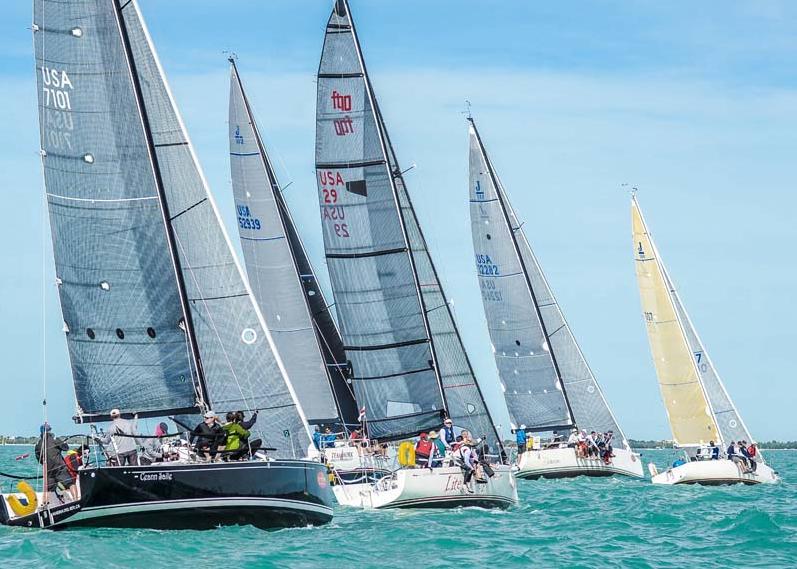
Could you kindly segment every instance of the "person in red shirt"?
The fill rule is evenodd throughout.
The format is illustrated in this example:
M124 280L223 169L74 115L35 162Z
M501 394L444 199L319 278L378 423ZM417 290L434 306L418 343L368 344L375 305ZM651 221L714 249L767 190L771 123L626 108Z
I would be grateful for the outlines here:
M757 467L757 463L756 459L757 455L757 446L755 443L751 443L747 449L748 453L750 467L753 472L755 472Z
M420 438L415 447L415 461L417 466L424 468L429 465L429 460L432 450L432 443L429 439L427 433L424 432L420 434Z

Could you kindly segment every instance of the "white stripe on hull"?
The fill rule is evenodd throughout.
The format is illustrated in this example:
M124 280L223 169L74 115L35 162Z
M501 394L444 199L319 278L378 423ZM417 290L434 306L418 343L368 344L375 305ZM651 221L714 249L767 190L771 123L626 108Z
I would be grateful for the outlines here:
M641 478L644 476L642 462L640 456L626 449L615 449L611 464L605 464L602 460L577 458L574 448L558 448L552 449L525 451L519 458L518 469L514 475L519 478L556 477L599 476L622 475Z

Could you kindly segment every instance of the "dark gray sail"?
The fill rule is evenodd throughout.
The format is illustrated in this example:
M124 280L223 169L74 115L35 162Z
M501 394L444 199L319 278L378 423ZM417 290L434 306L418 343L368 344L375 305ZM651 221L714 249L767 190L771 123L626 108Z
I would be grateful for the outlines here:
M445 404L435 371L434 357L403 224L398 209L392 174L389 170L379 125L346 4L342 1L337 3L328 23L318 75L316 157L321 219L328 267L343 341L351 367L352 381L358 402L366 409L370 436L380 439L400 438L439 426Z
M473 121L470 118L470 189L472 229L483 302L506 399L515 424L525 423L531 430L547 430L578 425L583 428L604 432L611 430L624 445L628 444L608 405L558 304L485 150Z
M162 316L179 309L176 325L186 335L171 346L175 355L179 350L192 367L203 408L213 406L219 412L260 409L266 411L257 426L263 441L284 455L302 451L309 442L307 427L266 328L236 262L159 65L135 1L99 0L70 5L66 11L62 2L41 2L38 24L37 54L43 62L53 52L57 61L63 61L64 40L96 42L97 50L85 49L94 43L73 45L75 78L69 88L94 105L102 95L109 101L94 114L88 104L85 113L76 113L72 152L66 154L75 169L88 167L91 172L130 179L110 199L144 198L158 204L161 221L160 233L139 235L132 231L118 237L128 248L139 248L153 259L168 251L170 265L146 272L138 288L125 290L123 281L100 280L99 289L108 293L120 285L122 293L100 313L102 326L114 331L118 341L118 356L102 360L112 365L136 358L146 341L139 330L129 327L133 336L113 321L135 323L132 317L143 309L152 310L143 299L149 294L162 302ZM111 392L124 388L139 392L144 403L164 415L163 393L147 393L147 385L121 367L97 378L100 384L112 383ZM88 196L73 194L86 191L79 180L62 180L59 175L45 176L49 194L65 191L68 197L87 199L93 205L108 189L99 177ZM137 266L114 250L103 250L77 258L84 268L115 261L121 269ZM69 308L69 316L92 314L91 297L63 302ZM81 234L70 233L66 238L80 252L85 238L93 233L91 225ZM73 203L67 215L71 223L82 223L87 211ZM54 235L57 263L62 262L59 241L67 230L55 222ZM158 374L173 364L166 358L161 362L146 360L150 373ZM161 331L152 326L142 328L149 340L157 340ZM111 133L123 128L125 136L111 139ZM89 275L80 285L88 286L97 275ZM142 165L132 169L131 159L138 157ZM99 352L86 355L96 359L106 354ZM155 189L139 196L142 187ZM76 370L82 363L75 361L73 350L73 366ZM139 405L129 405L130 411L140 410ZM50 154L45 155L45 170L50 159ZM162 281L171 273L171 283ZM190 372L185 382L191 384Z
M292 220L261 138L234 62L231 60L229 131L232 184L237 211L238 229L250 284L309 422L313 424L335 423L341 420L351 423L357 420L357 410L353 394L344 377L346 360L339 334L331 318L313 270Z
M461 427L467 428L477 435L497 436L467 359L417 221L368 78L346 1L340 0L330 17L318 77L316 161L322 222L328 262L342 332L350 362L357 399L366 407L371 436L397 438L439 425L444 406Z
M141 416L188 412L199 407L185 329L180 297L164 228L163 214L113 3L99 0L71 4L68 10L58 1L35 1L34 29L42 156L58 284L80 420L102 420L115 407L125 412L138 412Z

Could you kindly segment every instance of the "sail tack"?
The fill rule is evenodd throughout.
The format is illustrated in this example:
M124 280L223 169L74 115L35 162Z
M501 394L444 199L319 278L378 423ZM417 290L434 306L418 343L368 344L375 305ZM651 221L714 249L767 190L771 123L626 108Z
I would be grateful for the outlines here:
M87 390L104 390L96 406L165 415L177 410L172 403L177 396L197 404L221 411L263 409L257 428L266 445L275 447L285 455L309 444L309 433L265 326L238 267L161 70L135 1L99 0L68 4L46 0L36 3L36 49L42 80L40 102L47 193L60 196L64 203L51 208L56 263L79 406L87 402ZM51 134L48 121L47 76L53 81L52 69L72 73L67 90L53 99L81 105L69 115L69 141L50 153ZM118 291L118 295L98 296L90 288L105 292ZM127 392L134 394L128 401L120 398ZM94 249L86 249L85 242L95 242ZM158 229L154 213L161 215Z
M644 318L662 396L675 441L680 445L701 444L720 440L716 422L704 390L696 362L697 355L687 340L681 319L678 313L665 270L640 211L637 201L633 197L631 212L635 266L639 287Z
M506 193L493 169L472 119L470 129L470 191L472 231L479 279L486 316L504 393L514 425L524 424L534 431L577 425L583 428L605 432L610 430L627 445L625 438L610 409L568 325L539 264L528 242Z
M322 223L327 258L338 315L358 401L366 408L371 436L397 438L440 426L443 412L449 412L458 425L478 435L487 434L495 438L495 431L464 351L415 215L368 79L346 1L338 1L328 23L318 77L316 162Z
M322 355L328 341L334 341L338 333L330 317L323 335L307 300L318 295L321 306L315 308L327 314L325 304L311 267L280 192L279 186L256 127L234 62L231 67L229 121L229 135L232 184L237 211L238 229L250 284L309 421L313 423L333 423L338 421L339 414L329 374L335 374L342 389L338 394L345 404L348 415L354 414L353 396L347 388L339 366L345 366L345 355L339 354L339 360L330 366Z

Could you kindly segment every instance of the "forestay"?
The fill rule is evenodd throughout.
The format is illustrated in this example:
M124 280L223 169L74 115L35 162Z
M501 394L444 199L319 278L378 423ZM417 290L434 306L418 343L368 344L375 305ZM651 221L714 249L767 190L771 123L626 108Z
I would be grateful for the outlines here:
M628 444L556 300L539 263L531 248L497 174L492 167L474 125L471 123L471 213L474 241L485 313L494 324L495 336L493 340L502 383L516 385L512 392L505 391L506 400L516 399L521 407L519 422L540 427L530 407L522 408L523 398L513 393L526 386L526 392L539 379L536 390L551 393L550 385L551 373L561 379L562 392L554 385L560 406L569 404L575 424L582 428L602 432L613 431L618 440ZM543 372L533 370L519 382L514 373L515 363L535 358L523 348L523 344L529 345L528 352L534 351L533 346L546 345L548 349L538 350L539 359L546 364ZM513 267L525 274L508 277L505 269L501 275L489 275L491 262L477 256L479 251L494 251L498 259L508 258L516 263ZM516 315L512 302L526 305L527 321L513 330L501 322L508 321L505 315ZM493 310L504 317L496 319L488 315ZM477 189L491 191L489 199L486 193ZM496 226L502 231L496 235ZM488 232L493 239L485 238Z
M366 409L370 437L382 439L409 436L440 425L444 404L441 390L435 371L435 363L404 227L398 209L393 173L389 171L380 127L346 3L339 0L328 22L317 82L316 166L322 226L326 255L340 328L351 370L356 399Z
M680 445L701 444L719 440L716 423L701 382L693 351L688 342L673 300L662 263L643 218L635 196L632 200L632 227L635 265L645 323L661 392L675 441Z
M310 423L333 423L338 421L338 412L331 386L327 363L322 357L323 337L317 336L306 294L318 295L315 278L281 195L281 190L262 143L234 62L231 67L229 122L230 163L240 239L250 285ZM329 370L339 375L338 366ZM289 240L289 227L294 240ZM303 266L300 270L297 255ZM337 363L345 364L345 357Z

